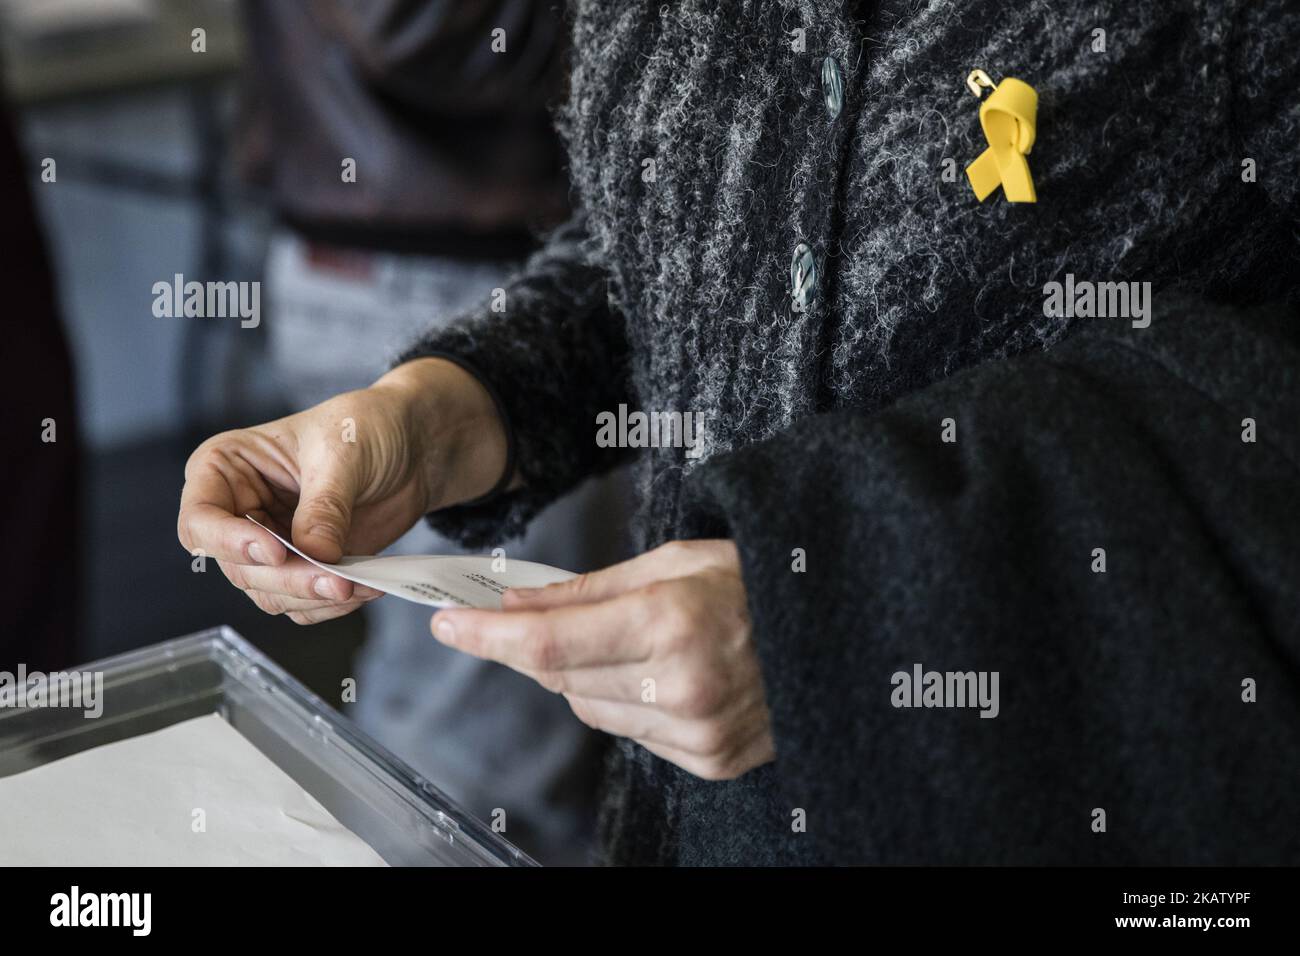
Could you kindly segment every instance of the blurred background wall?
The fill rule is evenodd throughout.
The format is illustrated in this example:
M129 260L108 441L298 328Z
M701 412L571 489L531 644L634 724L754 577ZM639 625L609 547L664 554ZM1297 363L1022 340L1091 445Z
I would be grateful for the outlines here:
M11 374L0 378L0 406L18 410L0 423L0 446L17 450L0 464L0 598L29 622L25 637L0 631L0 667L66 668L223 624L232 626L330 703L339 707L344 677L366 688L346 709L355 722L481 818L509 804L513 839L545 862L584 862L594 819L594 783L605 741L575 719L564 700L501 665L472 660L431 640L428 610L388 597L358 613L307 628L261 613L210 561L203 567L178 544L175 525L185 463L192 449L216 431L260 423L372 381L416 334L480 304L517 269L543 233L568 217L567 177L549 109L564 90L565 32L556 0L0 0L0 56L4 69L4 110L0 159L0 203L15 211L8 234L31 254L4 257L14 315ZM618 476L589 483L551 506L510 549L511 556L583 571L626 557L624 490ZM258 320L156 314L157 285L258 283ZM418 526L392 547L411 553L448 553L455 545ZM57 406L58 441L34 434ZM361 178L339 174L350 163L365 166ZM493 33L513 40L494 49Z
M193 446L217 429L269 419L285 412L266 358L266 323L243 329L237 319L161 319L153 316L153 283L174 277L259 280L270 222L266 204L233 174L230 143L238 115L242 39L238 6L231 0L0 0L0 46L8 105L26 156L30 188L51 257L64 329L73 354L80 438L84 444L79 532L65 545L80 552L83 587L75 661L88 661L218 624L230 623L330 700L362 637L359 619L347 618L312 630L309 642L293 623L260 614L212 568L195 575L176 539L174 522L184 462ZM53 159L53 183L42 177L45 159ZM203 52L196 51L195 30L203 30Z

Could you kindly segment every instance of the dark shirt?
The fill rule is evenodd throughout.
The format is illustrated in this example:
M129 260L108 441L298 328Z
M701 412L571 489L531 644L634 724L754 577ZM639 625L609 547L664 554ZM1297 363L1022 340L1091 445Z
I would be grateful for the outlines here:
M560 14L550 5L523 0L438 2L379 0L356 3L307 0L287 3L249 2L244 5L251 59L240 155L245 177L268 187L279 213L304 235L341 244L471 257L483 255L517 256L535 245L535 233L563 219L567 205L561 154L548 109L562 94L564 30ZM356 182L343 182L343 159L356 160ZM504 30L504 53L492 49L496 29Z

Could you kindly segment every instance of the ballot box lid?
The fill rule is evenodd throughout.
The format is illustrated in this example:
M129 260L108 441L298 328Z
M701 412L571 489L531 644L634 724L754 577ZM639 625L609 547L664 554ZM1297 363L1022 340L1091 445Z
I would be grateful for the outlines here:
M69 670L103 673L102 714L93 719L69 708L0 708L0 778L21 772L91 748L162 729L195 717L217 713L391 865L478 866L536 866L533 860L458 805L432 783L373 740L227 626L175 639Z

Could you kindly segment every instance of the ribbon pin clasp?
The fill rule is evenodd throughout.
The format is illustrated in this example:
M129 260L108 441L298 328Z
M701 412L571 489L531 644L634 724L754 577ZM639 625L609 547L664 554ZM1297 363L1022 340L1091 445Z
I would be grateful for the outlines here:
M1037 91L1023 81L1008 77L996 85L982 69L975 69L967 76L966 83L973 94L980 98L985 90L993 91L981 104L979 114L981 126L989 145L965 170L977 198L981 202L1001 185L1008 202L1036 202L1036 192L1025 156L1032 150L1036 132Z

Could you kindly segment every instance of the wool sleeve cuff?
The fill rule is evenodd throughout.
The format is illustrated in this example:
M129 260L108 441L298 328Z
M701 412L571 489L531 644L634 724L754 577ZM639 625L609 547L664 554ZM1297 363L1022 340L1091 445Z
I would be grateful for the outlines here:
M1274 311L1253 316L1171 304L1148 329L1089 330L1050 353L986 363L872 415L843 411L813 416L773 439L710 459L689 476L684 491L689 535L733 537L738 547L775 745L774 775L786 824L801 810L816 858L825 862L1042 863L1192 862L1197 852L1281 859L1266 821L1284 792L1268 779L1283 753L1276 739L1295 704L1281 704L1266 733L1231 691L1247 673L1278 673L1276 642L1300 613L1293 534L1300 512L1293 499L1300 393L1287 387L1298 352L1293 316ZM1216 779L1201 746L1169 747L1162 741L1171 726L1187 741L1208 741L1252 782L1224 799L1180 796L1185 781ZM1169 807L1180 807L1186 834L1221 813L1245 821L1221 847L1190 846L1167 828ZM1086 825L1095 805L1126 821L1144 839L1104 845ZM971 675L996 697L960 697L949 675ZM1261 424L1258 443L1242 442L1243 408ZM946 681L932 697L916 689L932 672ZM970 853L970 831L983 834L984 852ZM1251 794L1249 807L1229 808L1241 793Z
M582 224L576 220L559 229L516 277L495 293L491 302L450 325L427 333L398 358L399 362L434 356L457 362L487 387L507 428L510 452L523 484L506 491L510 468L494 492L483 498L430 514L428 523L441 534L471 548L482 548L520 536L536 513L586 478L615 466L623 455L618 449L600 448L596 442L596 414L628 401L627 346L621 315L609 306L606 273L588 257Z

